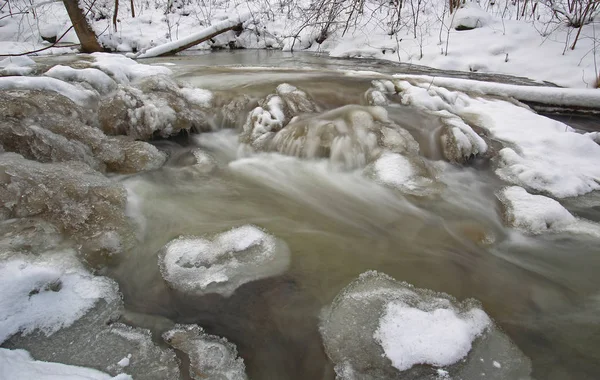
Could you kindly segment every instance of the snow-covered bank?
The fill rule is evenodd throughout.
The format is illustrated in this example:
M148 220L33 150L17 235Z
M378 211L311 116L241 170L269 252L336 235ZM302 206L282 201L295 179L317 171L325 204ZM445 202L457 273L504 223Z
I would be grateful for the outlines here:
M583 26L580 33L543 1L534 2L534 6L508 0L493 1L489 0L469 1L453 14L447 10L447 1L436 0L397 7L399 3L381 4L376 1L362 2L360 6L349 0L338 2L322 0L316 2L302 1L291 3L281 2L274 7L268 1L252 0L242 4L229 0L133 1L136 17L132 17L129 1L119 4L116 26L112 25L114 1L102 0L96 2L88 17L102 44L109 49L122 52L156 52L157 46L172 46L177 41L194 40L202 31L217 27L230 18L250 14L252 18L245 22L243 32L229 31L191 49L209 49L213 47L273 48L327 52L336 57L370 57L434 67L438 69L507 74L549 81L568 87L596 87L598 78L599 34L596 20ZM71 26L63 4L36 0L34 4L21 0L10 2L16 10L33 12L9 15L4 7L0 12L0 50L4 53L20 53L49 45L42 40L62 35ZM78 43L77 37L71 29L61 42ZM52 48L40 54L55 54L73 49ZM577 43L573 46L577 34Z

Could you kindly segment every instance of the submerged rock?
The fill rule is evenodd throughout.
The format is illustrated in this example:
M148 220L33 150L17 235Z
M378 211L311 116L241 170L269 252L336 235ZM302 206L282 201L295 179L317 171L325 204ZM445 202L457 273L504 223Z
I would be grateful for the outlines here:
M118 252L127 247L131 242L132 228L125 214L127 194L123 186L109 179L82 163L75 162L55 163L41 163L25 159L20 155L12 153L0 153L0 197L3 201L0 214L7 218L38 217L48 221L59 227L62 231L76 240L91 244L98 239L101 247L110 235L110 247L119 246Z
M101 129L108 135L126 135L135 139L148 140L155 136L166 137L178 134L183 130L208 131L212 129L211 123L207 111L210 106L210 97L204 104L198 100L207 97L206 90L196 89L181 89L171 78L164 76L157 76L141 80L136 86L122 85L110 96L101 101L99 109L99 120Z
M370 165L365 168L365 173L376 181L382 184L399 190L405 193L415 195L427 195L432 194L439 190L439 186L432 171L419 156L404 156L400 154L392 153L384 153Z
M223 338L205 333L201 327L194 325L177 325L175 328L163 334L163 339L174 348L183 352L188 355L190 363L189 374L192 379L199 380L209 379L214 380L246 380L244 360L238 357L236 346Z
M247 282L278 275L287 270L290 262L290 254L287 245L282 241L251 225L245 225L217 235L211 240L199 237L181 237L170 242L159 252L159 264L163 278L172 287L182 292L199 295L211 293L217 293L228 297L240 286Z
M330 307L323 311L320 329L327 354L334 364L338 380L375 380L394 379L433 380L442 375L458 379L472 379L482 377L499 380L512 379L529 379L531 368L530 362L493 323L475 300L459 302L446 294L415 288L407 283L399 282L384 274L371 271L362 274L339 293Z

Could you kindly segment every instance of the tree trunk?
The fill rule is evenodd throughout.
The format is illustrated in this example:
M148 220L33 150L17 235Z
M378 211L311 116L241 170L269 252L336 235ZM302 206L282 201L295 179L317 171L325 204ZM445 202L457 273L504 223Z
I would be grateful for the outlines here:
M80 42L82 52L88 53L104 51L99 43L96 36L88 22L82 9L80 8L78 0L62 0L68 13L70 19Z

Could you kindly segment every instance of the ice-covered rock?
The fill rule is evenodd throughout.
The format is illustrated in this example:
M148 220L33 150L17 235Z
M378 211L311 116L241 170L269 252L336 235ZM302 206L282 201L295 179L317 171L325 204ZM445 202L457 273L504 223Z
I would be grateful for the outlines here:
M0 221L0 259L4 259L16 253L37 253L46 251L57 247L63 239L58 228L54 225L42 219L34 218L19 218Z
M274 136L276 132L280 130L291 121L293 117L303 114L310 114L318 111L318 107L309 97L305 92L289 84L283 83L278 86L276 90L276 94L271 94L265 99L259 102L259 106L250 112L240 135L240 142L251 145L254 149L263 150L268 148L268 144Z
M416 195L425 195L430 194L436 190L436 182L431 171L420 157L416 156L405 156L395 153L384 153L371 165L364 169L366 173L380 183L397 189L405 193Z
M286 271L290 262L290 255L288 247L284 242L252 225L245 225L217 235L211 240L199 237L181 237L170 242L159 252L159 263L162 275L166 282L172 287L184 293L200 295L210 293L218 293L228 297L240 286L248 282L264 278L278 275Z
M57 65L48 70L44 75L50 77L65 81L74 82L86 83L93 89L97 91L101 94L106 94L116 89L117 85L116 82L103 72L94 68L88 68L78 69L67 66Z
M89 106L97 101L97 93L94 91L85 89L57 79L48 77L0 77L0 90L34 90L55 92L68 98L75 103L82 106Z
M70 379L71 380L132 380L132 377L126 374L121 374L114 377L100 371L94 369L76 366L67 365L59 363L35 360L27 351L18 349L14 350L9 350L4 348L0 348L0 378L5 379L25 379L48 380Z
M457 30L469 30L486 26L492 21L492 16L485 11L475 2L466 2L451 16L451 27Z
M43 162L81 161L100 171L107 170L128 173L158 168L165 162L166 155L149 144L122 137L109 137L93 126L95 122L93 114L64 97L52 92L32 90L14 90L12 91L0 91L0 111L5 118L4 122L0 124L0 144L4 150L21 154L28 158Z
M123 249L131 243L132 228L125 214L127 194L123 186L109 179L82 163L76 162L54 163L41 163L25 159L20 155L12 153L0 153L0 197L2 201L0 215L4 214L7 218L38 217L51 222L74 239L90 244L96 240L105 241L107 232L112 236L110 245L114 246L116 238ZM112 253L101 251L95 253Z
M452 378L463 379L485 378L498 380L513 379L529 379L531 368L529 361L494 324L476 301L470 300L459 302L446 294L415 288L409 284L397 281L387 275L371 271L362 274L339 293L331 305L323 311L320 329L327 354L334 364L337 378L341 380L366 380L401 379L432 380L437 379L442 369ZM492 365L494 360L502 364L500 369Z
M444 125L440 134L440 140L444 157L449 161L455 163L464 163L470 159L485 153L488 149L486 142L468 125L461 119L453 115L449 115L449 117L442 117L442 122Z
M15 256L0 263L0 286L3 290L0 294L0 344L16 333L29 334L37 330L43 335L51 335L63 328L70 326L94 307L102 299L109 303L118 301L118 285L108 278L91 276L78 262L71 251L40 256Z
M101 101L99 109L99 120L101 129L108 135L127 135L137 139L147 140L155 136L167 137L178 134L183 130L208 131L212 129L210 116L208 116L206 103L198 103L200 96L207 98L207 91L198 89L188 89L184 91L170 78L166 76L157 76L144 79L136 83L136 87L120 85L114 93Z
M194 325L177 325L175 328L163 334L163 339L174 348L188 355L190 363L189 374L192 379L199 380L209 379L230 380L246 380L244 360L238 357L236 346L223 338L205 333L201 327Z
M4 59L0 60L0 76L22 76L30 74L33 70L36 64L32 59L27 56L16 56L14 57L8 57Z

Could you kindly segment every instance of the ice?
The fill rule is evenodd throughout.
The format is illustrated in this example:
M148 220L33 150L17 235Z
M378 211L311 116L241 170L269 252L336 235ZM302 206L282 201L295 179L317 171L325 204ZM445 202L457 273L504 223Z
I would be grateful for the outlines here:
M188 102L198 105L202 107L210 107L212 102L213 97L212 92L204 89L196 88L182 88L181 91L182 94Z
M35 357L39 360L53 361L72 365L96 368L111 375L116 376L125 372L131 375L134 379L155 380L181 380L177 359L173 350L161 347L154 343L149 330L131 327L120 323L114 323L123 309L121 303L112 303L96 307L70 327L60 330L48 338L34 334L30 336L17 336L9 341L7 345L13 348L25 348ZM129 362L126 367L119 364L125 357Z
M6 151L11 151L41 162L60 162L73 160L84 162L97 170L103 171L107 170L128 173L160 167L166 159L165 155L149 144L130 139L109 137L93 126L96 122L93 113L77 105L68 99L56 93L36 90L13 90L0 92L0 111L6 118L4 123L0 124L0 143Z
M30 74L33 70L36 63L30 58L26 56L17 56L13 57L10 57L0 60L0 76L22 76Z
M234 380L246 380L245 367L243 359L238 358L236 346L223 338L205 333L201 327L194 325L177 325L174 329L170 330L163 334L165 341L174 348L183 352L188 355L190 362L189 374L191 378L196 380L211 379Z
M388 186L398 189L403 192L416 195L421 195L428 194L434 191L435 182L432 174L425 165L422 159L417 156L409 157L394 153L384 153L369 167L366 170L368 174L372 174L376 181Z
M253 147L258 150L265 149L267 145L277 131L281 130L295 116L306 113L313 113L318 111L318 107L309 97L305 92L291 85L284 83L278 86L276 90L276 94L272 94L260 102L258 107L251 111L243 127L243 131L240 135L240 141Z
M565 124L537 114L526 107L509 100L503 100L495 98L473 97L464 93L452 91L428 83L416 81L414 85L406 81L395 81L396 86L401 89L401 100L403 104L414 106L436 115L445 115L449 113L459 117L467 124L477 126L488 134L489 138L501 142L505 147L498 152L496 174L505 181L538 192L543 192L558 198L562 198L581 195L600 189L600 184L597 180L600 176L600 167L596 164L600 159L600 146L587 136L575 132Z
M486 12L476 3L472 2L468 2L463 4L452 16L452 22L451 27L460 30L464 30L480 28L488 25L492 19L492 16Z
M503 206L503 217L507 225L531 234L538 234L548 232L552 232L567 231L573 233L591 234L600 237L600 225L584 220L577 219L565 208L560 203L553 199L542 195L534 195L529 193L523 188L516 186L512 186L503 188L497 195Z
M119 239L121 247L127 247L131 242L132 229L124 213L128 196L123 186L105 177L84 164L76 162L54 163L40 163L28 160L17 154L11 153L0 153L0 196L3 201L1 206L2 211L8 218L27 217L39 217L54 224L71 237L88 245L92 245L106 241L106 233L110 234L110 244L114 246L114 240ZM101 249L97 254L104 254Z
M335 366L335 371L339 380L359 379L363 380L406 379L432 380L439 378L441 368L449 378L474 379L486 371L486 378L497 380L514 379L529 379L531 368L529 361L494 324L475 300L458 301L446 294L415 288L409 284L397 281L387 275L373 271L362 274L339 293L330 306L322 312L320 330L327 354ZM491 367L491 357L503 363L502 369L494 368L494 373L488 373ZM485 363L478 358L487 358Z
M46 77L0 77L0 90L42 90L56 92L68 98L75 103L82 106L94 103L97 99L97 95L95 91L84 89L54 78Z
M128 354L128 355L120 360L117 364L118 366L122 367L126 367L130 364L130 360L132 355L130 354Z
M76 69L67 66L57 65L47 71L44 75L50 77L65 81L82 82L89 84L90 86L101 94L106 94L116 89L116 82L103 72L97 69L91 68Z
M56 248L60 244L63 239L58 228L52 224L41 219L33 218L19 218L0 221L0 259L4 259L11 256L16 253L37 253Z
M0 348L0 378L8 380L10 379L31 380L63 380L67 379L72 380L133 380L131 376L123 374L113 377L107 374L94 369L36 360L25 350L9 350L4 348Z
M217 235L211 240L199 237L181 237L170 242L163 248L159 255L159 263L163 277L170 286L182 292L199 295L210 293L217 293L228 297L240 286L248 282L264 278L278 275L286 271L290 263L290 254L286 244L282 241L270 235L253 225L245 225Z
M164 76L154 76L137 82L136 87L120 85L115 93L101 101L99 109L99 120L101 128L107 135L127 135L136 139L148 140L157 135L164 137L179 134L182 130L207 131L212 130L211 119L207 114L208 109L205 103L197 104L199 95L207 96L207 90L195 89L192 101L189 89L183 91L171 78Z
M443 155L448 161L456 163L463 163L472 158L487 152L488 148L486 143L478 134L474 132L472 128L459 118L455 117L446 117L442 119L444 126L440 135Z
M131 82L144 78L160 75L168 75L173 74L171 70L163 66L156 66L141 64L127 57L115 54L103 53L93 53L91 55L95 61L92 66L104 72L112 77L118 84L128 84Z
M73 253L67 252L37 257L15 256L0 263L0 286L3 290L0 296L0 344L16 333L29 334L38 329L45 335L51 335L61 329L71 325L93 308L100 298L112 303L117 297L117 286L115 282L105 277L94 277L79 265Z

